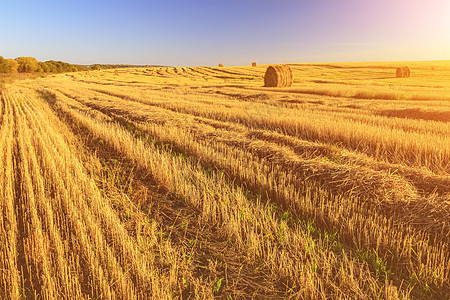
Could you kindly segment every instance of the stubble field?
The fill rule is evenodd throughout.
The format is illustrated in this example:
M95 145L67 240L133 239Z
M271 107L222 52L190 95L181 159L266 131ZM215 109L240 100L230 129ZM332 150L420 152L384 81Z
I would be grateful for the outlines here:
M37 298L42 299L240 299L245 298L268 299L450 299L450 62L410 62L411 78L395 78L395 63L293 64L294 84L289 88L264 88L263 77L267 66L225 67L162 67L70 73L4 85L0 100L0 231L0 293L3 299Z

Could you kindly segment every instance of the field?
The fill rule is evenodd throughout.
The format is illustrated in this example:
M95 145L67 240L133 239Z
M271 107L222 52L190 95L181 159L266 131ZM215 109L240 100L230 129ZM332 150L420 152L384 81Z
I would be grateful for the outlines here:
M450 62L410 62L411 78L395 78L395 68L405 63L372 63L310 64L289 64L294 74L294 85L289 88L264 88L263 77L267 66L223 67L158 67L70 73L17 81L3 85L0 101L0 204L2 238L0 242L1 299L37 298L42 299L243 299L450 299Z

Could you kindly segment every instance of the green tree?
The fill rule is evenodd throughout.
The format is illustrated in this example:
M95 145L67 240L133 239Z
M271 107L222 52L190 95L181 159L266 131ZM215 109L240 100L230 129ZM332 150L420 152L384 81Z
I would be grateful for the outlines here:
M48 63L43 62L39 62L39 64L41 68L44 73L50 73L50 69L48 65L46 64Z
M58 72L57 67L54 63L54 61L47 61L45 62L49 69L49 72L53 73L57 73Z
M101 70L102 69L100 65L96 64L95 64L90 67L92 71L93 70Z
M11 58L7 59L7 61L10 69L10 73L17 73L18 71L18 69L19 65L17 61Z
M33 72L37 72L41 70L39 63L35 58L31 57L20 57L16 58L16 60L18 63L19 64L18 69L19 72L29 73Z
M5 59L1 56L0 57L0 73L8 73L10 72L10 68L7 60Z

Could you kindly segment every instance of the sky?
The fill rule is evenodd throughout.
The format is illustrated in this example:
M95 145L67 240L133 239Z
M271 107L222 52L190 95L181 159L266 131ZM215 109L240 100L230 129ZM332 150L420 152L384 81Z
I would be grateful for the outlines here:
M115 64L148 64L178 66L224 65L247 65L254 61L260 64L283 63L366 61L450 60L450 0L190 0L107 0L63 0L56 1L0 0L0 56L11 58L22 56L34 56L40 61L60 60L76 64L110 63Z

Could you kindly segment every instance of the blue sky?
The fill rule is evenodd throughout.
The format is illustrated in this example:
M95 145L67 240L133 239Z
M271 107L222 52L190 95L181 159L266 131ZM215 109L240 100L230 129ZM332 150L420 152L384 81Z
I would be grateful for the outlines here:
M271 0L195 0L191 1L169 0L149 0L108 1L100 0L58 1L0 0L0 55L6 58L31 55L41 61L52 59L81 64L103 63L154 64L183 66L214 65L220 62L226 65L245 65L255 61L259 63L352 61L450 59L450 0Z

